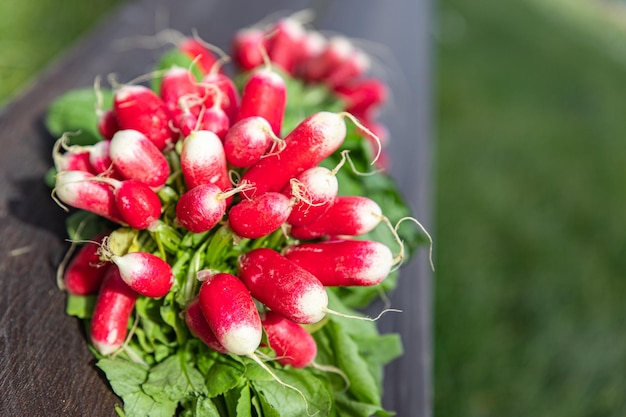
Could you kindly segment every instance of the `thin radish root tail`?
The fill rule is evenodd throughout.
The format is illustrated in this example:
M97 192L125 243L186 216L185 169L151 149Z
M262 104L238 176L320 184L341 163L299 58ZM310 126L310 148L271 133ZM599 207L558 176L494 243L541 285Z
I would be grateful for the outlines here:
M307 415L311 417L318 415L319 411L313 414L310 413L308 400L302 391L295 387L282 381L263 361L261 361L257 355L253 353L246 355L258 364L262 368L278 383L284 387L291 389L298 393L303 399L305 403L306 411Z
M287 145L285 141L277 135L274 132L271 128L268 128L266 132L272 141L272 145L267 153L261 156L261 159L267 157L276 155L277 156L285 149Z
M348 112L342 112L338 114L343 117L347 118L353 122L360 130L375 141L377 145L377 149L376 154L370 165L374 165L380 157L382 152L382 143L379 137L376 135L368 128L359 121L357 117Z
M370 176L384 171L382 169L378 169L373 171L365 172L359 171L354 164L353 160L349 157L350 150L343 150L341 153L341 157L342 157L340 161L337 165L331 172L332 175L336 175L340 168L347 162L348 162L354 174L358 176Z
M307 189L302 183L302 182L295 178L292 178L290 181L291 191L297 202L298 201L304 202L307 206L311 207L316 206L320 206L326 204L329 200L325 201L321 201L317 203L313 202Z
M151 36L137 36L120 39L114 42L112 46L115 51L122 52L140 48L145 49L157 49L167 44L177 45L185 39L185 37L181 32L168 28L169 29L164 29Z
M217 198L220 199L226 199L240 192L249 191L256 189L256 185L248 181L244 180L236 187L232 188L231 190L222 192L223 193L218 194Z
M433 259L433 240L431 236L423 225L416 219L412 217L404 217L399 219L394 228L397 236L397 231L401 223L408 220L413 222L417 225L427 238L429 242L429 261L431 269L434 273L435 269Z
M378 320L386 313L391 312L395 312L400 313L403 311L398 309L387 308L381 311L376 317L362 316L357 316L345 314L325 307L324 312L330 314L341 317L351 319L356 319L366 321L371 321L373 322Z
M398 220L395 226L391 224L390 220L385 215L380 215L380 220L386 224L400 248L399 253L394 257L393 261L394 267L391 272L395 271L400 267L405 255L405 248L404 241L399 237L398 229L401 223L408 220L412 221L417 225L427 238L429 242L429 261L432 271L434 271L433 252L433 241L431 236L422 224L416 219L412 217L404 217Z
M94 93L96 97L95 110L96 115L99 117L104 113L103 108L103 97L101 89L101 76L97 75L94 80L93 89L94 89Z
M350 387L351 383L348 377L340 368L330 365L321 364L313 362L309 365L312 367L323 372L329 372L334 373L340 376L343 380L345 384L341 392L346 392Z
M217 46L206 41L200 37L196 28L192 28L192 35L193 39L209 50L217 53L220 57L220 59L225 58L230 61L230 58L228 54L220 48Z

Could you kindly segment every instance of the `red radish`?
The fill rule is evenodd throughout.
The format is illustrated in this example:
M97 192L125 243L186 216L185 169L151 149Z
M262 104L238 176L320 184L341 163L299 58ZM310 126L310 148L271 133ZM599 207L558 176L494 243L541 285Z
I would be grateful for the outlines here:
M101 112L98 121L98 130L105 139L110 140L113 136L120 128L115 112L111 109Z
M298 323L305 324L315 323L321 320L328 310L328 296L324 287L316 277L283 256L274 250L267 248L258 248L242 255L239 261L239 276L249 290L252 296L272 310Z
M288 17L278 21L273 28L272 33L268 40L267 54L273 63L289 74L293 74L296 65L299 61L305 34L302 24L296 18Z
M221 92L220 106L227 115L230 121L234 121L239 108L239 93L233 81L227 76L221 73L213 71L204 76L199 85L201 92L201 96L205 98L203 103L207 107L211 107L213 104L215 94L211 94L210 89L214 89Z
M355 80L363 75L370 68L370 59L362 50L355 50L352 54L345 59L345 61L336 67L330 70L323 80L325 84L332 88L346 84Z
M63 273L63 283L65 288L70 294L81 295L85 295L94 294L98 292L106 271L109 265L103 264L100 260L98 250L103 239L108 233L97 236L93 241L85 243L78 251L68 264Z
M91 319L90 338L93 345L101 355L110 355L123 346L128 333L128 324L138 296L122 279L116 266L111 265L106 271L95 305Z
M309 62L312 62L325 50L327 41L325 37L320 33L316 31L306 31L301 44L301 49L299 54L299 59L296 65L295 71L297 76L302 76L306 71Z
M284 78L270 68L262 68L254 71L243 87L240 106L235 122L251 116L260 116L266 119L272 127L273 132L277 135L281 135L281 129L286 106L286 87Z
M246 28L236 32L233 38L232 50L233 52L233 61L244 71L250 71L264 63L263 51L266 49L265 46L266 41L264 32L255 28Z
M282 140L275 135L266 119L259 116L253 116L243 119L236 123L229 129L224 138L224 150L227 162L236 167L243 168L248 167L259 161L264 154L268 151L272 142L281 144Z
M296 197L297 201L292 210L287 222L294 226L300 226L313 223L325 213L334 201L338 191L338 183L335 172L321 166L317 166L306 170L297 177L291 181L290 187L283 192L290 197Z
M201 71L205 74L211 71L215 64L218 60L214 54L204 45L198 40L194 38L186 38L178 44L177 49L196 62Z
M229 225L235 234L241 237L253 239L268 235L278 229L288 218L294 202L288 197L283 194L275 192L267 192L250 200L244 199L232 207L228 214L228 219Z
M231 187L227 164L223 146L221 141L215 133L205 130L198 130L192 132L184 139L180 157L180 163L184 178L188 189L192 189L203 184L214 184L221 190L225 190Z
M236 276L225 273L218 273L208 278L202 285L199 292L199 301L204 317L219 343L230 353L237 355L253 355L260 344L262 336L262 324L256 306L248 290Z
M142 133L160 150L163 150L166 146L174 142L175 135L170 128L170 116L166 105L160 97L147 87L139 85L122 86L114 95L114 110L121 130L133 129Z
M131 227L138 230L148 229L156 224L161 215L162 206L161 201L157 194L146 184L133 180L126 180L122 181L102 178L101 181L105 182L112 186L114 190L116 203L121 215L122 219Z
M226 195L217 185L208 183L199 185L182 194L177 203L176 208L177 221L186 229L194 233L199 233L207 231L214 227L223 217L227 209Z
M334 90L339 97L346 102L345 110L350 113L366 115L374 110L384 103L387 99L388 93L386 85L380 80L372 78L373 79L364 79L348 84L336 86Z
M308 117L284 138L284 149L278 154L268 155L252 166L243 174L242 179L246 180L255 185L256 189L251 191L251 195L255 192L259 195L268 191L282 191L292 178L296 177L304 171L317 165L340 147L344 140L346 133L346 127L343 119L344 115L328 112L320 112Z
M109 153L114 167L120 174L123 178L135 180L154 188L161 188L166 182L170 173L169 165L166 158L156 146L141 132L134 130L120 130L114 136L110 144Z
M89 162L92 168L96 173L100 174L112 171L112 161L110 157L110 140L104 140L98 142L90 147L89 148Z
M175 66L166 71L163 75L160 90L160 96L166 105L172 119L176 121L180 118L183 111L181 101L190 105L186 107L193 114L197 116L200 111L200 90L194 76L188 69Z
M354 47L350 40L344 37L339 36L335 36L328 41L323 52L308 61L304 70L303 77L308 81L318 82L323 80L333 69L340 65L352 54Z
M380 206L374 201L367 197L361 196L338 196L330 207L318 220L311 224L292 228L291 235L297 239L313 239L325 236L347 235L352 236L357 236L367 233L379 224L382 218L382 212Z
M290 365L295 368L303 368L312 364L317 353L317 346L311 334L298 324L272 311L267 311L262 321L263 328L267 336L268 344L275 352L277 357L277 361L283 365Z
M63 171L57 174L55 187L53 193L60 201L72 207L88 211L96 214L114 222L122 224L124 223L115 201L115 195L108 185L92 180L96 177L92 174L84 171Z
M209 326L202 312L199 300L196 298L189 303L185 310L185 321L192 334L204 342L207 346L216 351L222 353L228 353L228 351L220 344L215 335Z
M212 132L222 141L230 127L230 120L224 110L220 106L217 101L213 106L203 109L200 114L199 119L199 124L198 128L201 130Z
M58 172L65 171L87 171L85 172L95 173L89 162L90 154L88 151L77 152L69 151L62 154L57 154L53 155L55 167Z
M347 240L343 239L312 243L304 243L288 248L285 252L285 257L317 277L324 286L369 286L378 284L386 278L394 264L394 256L386 245L376 241L362 240Z
M174 278L171 267L167 262L153 254L146 252L130 252L120 256L112 253L105 242L101 247L100 252L101 259L113 262L119 270L120 275L126 284L135 291L141 295L152 298L157 298L165 296L171 288L174 282Z

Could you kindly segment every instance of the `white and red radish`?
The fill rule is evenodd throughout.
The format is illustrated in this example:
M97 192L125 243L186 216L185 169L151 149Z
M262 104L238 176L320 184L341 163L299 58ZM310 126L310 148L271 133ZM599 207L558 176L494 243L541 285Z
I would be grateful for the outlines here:
M215 133L205 130L192 131L183 141L180 159L181 169L188 189L192 189L200 185L207 184L214 184L222 190L228 189L231 185L228 173L227 163L222 142Z
M119 175L114 168L110 156L110 140L102 140L89 147L89 162L94 172L98 174L104 174L108 176L119 177Z
M177 122L182 115L183 111L186 110L197 116L201 108L201 91L197 83L194 75L188 69L180 67L174 66L164 72L160 88L160 97L166 105L172 120Z
M161 215L162 207L161 201L157 194L147 185L141 182L133 180L125 180L121 181L107 178L102 178L98 180L109 184L114 190L116 204L123 220L129 226L138 230L148 229L157 224Z
M379 224L383 217L381 207L373 200L364 196L338 196L326 212L317 220L313 223L306 225L291 228L291 235L297 239L314 239L326 236L335 236L340 235L357 236L362 235L371 231Z
M309 62L312 62L325 50L327 42L326 38L319 32L314 30L305 31L300 47L300 51L298 55L298 62L296 63L295 76L305 78L304 75Z
M280 228L286 221L290 214L293 204L293 200L281 193L273 192L268 192L250 199L243 199L229 210L228 215L228 223L233 232L240 237L253 239L265 236Z
M116 203L113 190L107 185L101 182L94 181L95 176L89 172L81 171L62 171L57 174L53 196L62 202L72 207L90 212L98 215L114 222L122 224L124 223Z
M230 126L230 119L226 113L220 105L218 100L210 107L205 108L200 112L198 125L198 129L214 133L222 142Z
M354 51L354 46L350 40L342 36L334 36L328 40L323 51L316 56L308 60L304 68L302 68L302 75L304 79L310 82L322 82L331 71L346 61Z
M324 78L324 83L331 88L335 88L355 81L365 74L368 70L370 66L370 60L369 56L359 49L355 49L345 60L336 67L331 69Z
M273 349L276 354L276 361L283 365L289 365L295 368L303 368L312 364L317 354L317 346L315 341L310 333L297 323L273 311L266 311L262 322L263 328L266 334L269 347Z
M216 71L212 71L203 77L199 84L200 91L203 98L203 105L208 108L214 104L216 94L211 93L216 91L221 92L219 106L224 110L232 125L238 111L240 99L238 90L232 79L226 75Z
M62 276L63 287L68 293L76 295L88 295L97 293L101 285L107 269L110 265L101 262L98 252L101 242L108 233L105 233L98 236L91 241L85 243L71 259L67 266L64 270Z
M100 259L104 261L110 261L117 267L120 275L126 284L136 292L143 296L154 298L159 298L165 296L171 288L174 282L174 277L171 266L166 261L151 253L145 252L130 252L123 255L117 255L112 252L108 246L108 242L105 241L99 249Z
M192 334L201 340L210 348L221 353L229 353L220 343L211 329L202 311L198 297L189 303L185 309L184 314L186 324Z
M345 101L346 105L345 110L350 113L356 114L367 115L379 108L387 99L388 95L387 85L378 79L372 78L366 79L360 79L351 83L336 86L334 90L338 97Z
M264 56L266 49L266 33L257 28L246 28L238 30L234 35L232 43L233 61L245 72L250 71L263 64L265 60Z
M200 287L199 296L199 301L202 312L209 326L219 343L231 354L252 356L260 344L262 337L262 327L261 320L252 296L240 279L233 275L225 273L218 273L207 278Z
M243 174L242 179L246 180L255 185L256 189L252 191L259 194L269 191L281 191L289 184L290 180L308 169L316 166L339 148L345 139L346 127L343 113L319 112L308 117L292 130L284 139L284 147L278 154L269 154L251 167Z
M273 131L268 121L260 116L252 116L243 119L231 126L224 138L224 150L226 158L229 164L239 168L246 168L259 161L264 154L269 150L272 143L277 144L277 150L280 151L283 141Z
M217 185L209 183L199 185L185 192L179 199L176 205L176 218L178 223L186 229L194 233L199 233L207 231L214 227L223 217L226 212L227 206L227 193L224 193Z
M99 133L103 136L104 139L110 140L117 131L120 130L119 121L118 123L117 117L113 109L108 109L108 110L100 112L98 119L98 125L97 125Z
M205 46L200 40L193 37L189 37L184 39L177 45L177 49L189 57L198 67L204 74L209 73L213 68L218 60L214 53Z
M158 148L146 135L136 130L128 129L118 131L111 140L109 151L109 155L116 171L125 179L136 180L156 189L164 186L170 173L168 161Z
M267 40L267 53L272 63L280 68L288 74L293 74L296 66L300 60L300 56L305 35L305 31L301 22L297 19L293 17L286 17L276 22Z
M127 285L120 276L118 269L114 264L107 268L95 305L90 322L90 340L97 351L103 355L109 355L115 352L123 346L128 334L129 321L137 299L138 294Z
M387 277L395 263L394 256L389 248L382 243L370 240L354 240L341 239L321 242L310 242L302 243L287 248L284 253L285 257L316 276L324 286L369 286L379 284Z
M147 87L140 85L128 85L120 88L114 95L114 110L121 130L126 130L131 129L142 133L156 146L158 150L162 150L168 145L172 144L175 140L176 136L170 127L170 114L164 101L155 93Z
M242 255L239 260L239 276L254 297L270 309L298 323L305 324L315 323L321 320L328 310L328 296L324 287L316 277L272 249L266 248L257 248Z
M280 136L286 106L287 96L285 81L281 75L267 66L254 71L247 80L243 88L239 110L235 119L235 123L248 117L255 116L260 116L266 119L269 123L273 131L276 135Z
M95 174L97 173L92 167L90 163L90 154L88 150L78 151L71 151L61 153L57 153L53 154L54 162L57 172L66 171L83 171Z
M338 193L338 184L336 173L324 167L318 166L306 170L297 177L291 180L290 186L284 192L287 196L296 198L296 202L287 220L288 223L294 226L301 226L312 223L319 219L328 209L333 204Z

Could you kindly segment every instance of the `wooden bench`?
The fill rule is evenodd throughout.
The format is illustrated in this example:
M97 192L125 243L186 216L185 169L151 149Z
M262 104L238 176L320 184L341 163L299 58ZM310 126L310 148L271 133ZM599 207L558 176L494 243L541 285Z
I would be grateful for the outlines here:
M50 102L68 89L90 86L95 76L116 72L123 81L151 70L157 52L145 49L118 51L111 47L112 41L157 33L156 17L168 16L168 26L187 34L195 27L203 38L227 49L235 29L250 25L276 10L295 11L311 7L317 11L315 27L376 43L388 71L390 87L393 93L392 104L381 118L391 129L391 170L417 217L428 227L430 223L430 124L431 60L430 51L431 5L425 0L366 1L362 0L318 1L281 0L272 2L270 11L266 2L235 0L189 0L177 3L164 1L140 0L127 3L40 76L37 82L5 108L0 116L0 272L2 286L0 297L0 416L114 416L113 405L120 402L95 367L77 320L64 314L65 295L56 288L55 271L66 249L63 211L53 202L42 178L52 162L50 156L53 140L43 128L42 119ZM427 251L423 250L415 260L403 267L399 286L392 297L392 305L403 310L404 314L388 314L379 321L381 331L401 332L406 354L386 368L384 405L402 416L429 416L431 412L431 274L428 266Z

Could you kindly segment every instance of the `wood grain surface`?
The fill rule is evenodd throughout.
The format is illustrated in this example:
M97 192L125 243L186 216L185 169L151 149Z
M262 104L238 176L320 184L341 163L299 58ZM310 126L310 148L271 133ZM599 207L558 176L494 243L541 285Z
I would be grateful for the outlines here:
M115 416L114 405L120 403L96 368L78 321L65 315L65 295L56 288L55 270L69 245L65 242L64 213L50 198L50 190L43 184L43 176L52 162L50 154L54 139L43 128L42 119L50 102L68 89L91 86L95 76L116 72L119 80L127 80L149 71L161 51L137 48L119 50L119 41L152 35L165 27L175 28L188 35L196 27L201 37L227 50L234 30L252 24L274 11L291 12L307 8L317 10L315 27L358 39L380 58L377 74L384 76L393 93L392 103L381 116L391 131L391 172L401 187L417 218L428 227L431 223L431 168L430 119L431 63L430 50L431 4L426 0L350 0L306 1L290 0L259 2L236 0L188 0L183 2L140 0L127 3L41 75L37 82L5 108L0 117L0 283L0 416ZM392 297L392 306L403 310L403 314L388 314L379 321L380 330L401 332L406 354L386 368L384 405L402 416L429 416L431 412L431 279L425 249L416 259L403 267L399 287Z

